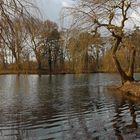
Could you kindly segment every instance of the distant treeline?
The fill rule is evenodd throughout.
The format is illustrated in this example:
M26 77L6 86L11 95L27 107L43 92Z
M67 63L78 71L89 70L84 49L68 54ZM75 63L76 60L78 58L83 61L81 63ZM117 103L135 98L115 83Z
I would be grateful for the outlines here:
M111 36L105 37L101 36L98 32L94 35L87 31L83 30L79 28L69 29L59 29L57 24L49 20L43 21L32 16L26 9L26 7L17 1L11 0L11 3L7 3L4 0L1 4L1 13L2 17L0 19L0 69L1 73L49 73L78 73L85 72L83 73L92 72L96 72L100 71L105 72L115 72L115 66L111 56L111 47L113 43L113 39ZM140 51L140 39L140 32L139 28L135 28L135 30L130 32L126 34L122 44L123 46L118 54L120 61L123 65L124 69L128 67L126 63L130 61L129 57L131 50L125 47L133 44L137 49L136 61L135 70L140 71L140 56L138 55ZM7 11L8 6L12 8ZM32 6L30 2L28 6Z

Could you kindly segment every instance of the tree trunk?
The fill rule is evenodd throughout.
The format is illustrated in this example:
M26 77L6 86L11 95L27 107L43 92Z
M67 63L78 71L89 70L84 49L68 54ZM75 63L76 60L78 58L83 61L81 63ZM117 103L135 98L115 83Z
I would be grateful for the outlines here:
M113 58L117 69L121 77L121 80L122 84L123 84L128 81L131 81L130 78L125 72L122 68L120 64L118 59L117 59L116 55L113 55Z
M135 60L136 52L135 48L132 48L132 51L130 55L130 62L128 72L127 76L128 75L131 79L132 80L134 80L134 65L135 67L134 63L135 65Z
M38 66L38 70L41 70L42 68L41 62L40 59L37 59Z
M49 45L48 52L48 58L49 70L50 75L52 72L52 62L51 49Z
M88 55L88 51L86 51L85 56L84 60L85 58L84 63L84 71L87 72L89 71L89 67L88 69L89 65L89 60Z
M15 57L16 68L17 72L20 72L21 68L20 66L20 62L19 58Z
M113 59L115 63L117 69L121 77L121 80L122 84L123 84L128 81L130 81L128 82L134 81L134 77L133 76L134 72L134 68L135 56L135 50L133 49L131 56L130 64L129 67L128 74L126 74L126 73L122 68L118 59L117 58L116 54L122 39L121 37L117 37L116 40L115 44L113 48Z
M41 60L39 52L36 52L38 51L34 49L35 54L37 62L37 66L38 64L37 69L40 70L42 69Z
M100 70L99 69L99 46L97 46L96 51L96 71Z

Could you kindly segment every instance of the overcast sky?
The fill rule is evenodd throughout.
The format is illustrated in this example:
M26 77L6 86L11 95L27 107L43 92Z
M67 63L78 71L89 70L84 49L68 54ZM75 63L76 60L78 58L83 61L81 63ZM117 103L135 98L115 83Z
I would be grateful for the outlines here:
M32 0L39 8L42 14L44 20L48 19L54 21L55 23L56 21L59 26L61 22L60 21L60 14L63 7L68 7L72 5L73 4L75 3L73 2L77 0ZM133 25L136 24L136 25L140 25L140 23L136 20L140 18L138 17L140 16L136 15L136 13L130 13L132 14L128 16L130 16L134 18L135 18L134 23L130 22L131 21L127 22L126 27L129 28Z
M72 5L75 0L35 0L35 5L36 3L39 8L42 14L44 19L49 19L58 23L59 21L60 23L60 13L62 9L62 7L67 7L71 5Z

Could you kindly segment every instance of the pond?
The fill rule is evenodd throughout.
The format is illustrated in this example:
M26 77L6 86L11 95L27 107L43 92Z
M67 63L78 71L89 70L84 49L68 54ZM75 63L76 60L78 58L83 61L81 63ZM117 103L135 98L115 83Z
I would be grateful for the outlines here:
M99 73L97 74L88 74L74 75L70 74L62 75L51 75L53 76L45 75L40 76L36 75L1 75L0 78L0 140L69 140L121 140L125 140L140 139L140 104L138 100L134 98L129 98L113 90L108 90L107 86L116 84L120 83L120 77L116 74L105 74ZM136 74L136 78L140 78L140 74Z

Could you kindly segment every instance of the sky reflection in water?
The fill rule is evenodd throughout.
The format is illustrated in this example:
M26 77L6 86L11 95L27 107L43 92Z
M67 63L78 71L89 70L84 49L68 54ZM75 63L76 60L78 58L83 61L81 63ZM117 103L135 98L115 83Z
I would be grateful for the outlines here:
M106 140L117 139L121 140L126 139L140 139L140 105L138 101L134 99L129 98L122 95L113 90L109 90L105 87L111 84L111 85L119 83L119 76L116 74L91 74L87 75L81 75L77 76L73 75L56 75L48 76L46 75L42 76L32 75L28 76L24 75L19 76L13 75L6 75L0 76L0 136L0 140L42 140L46 139L69 140L87 140L93 139ZM137 73L136 78L140 77Z

